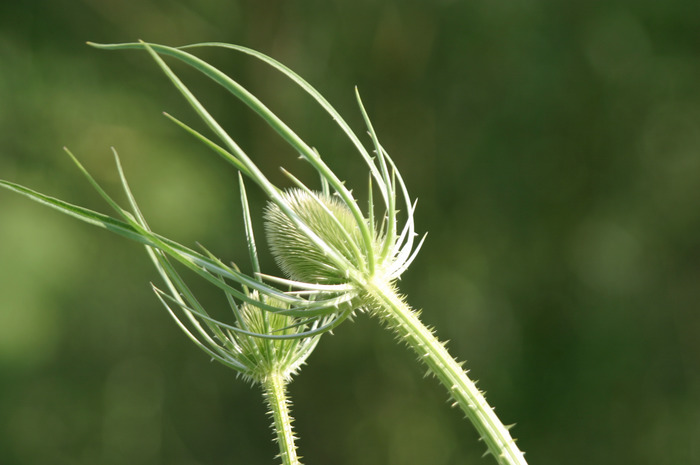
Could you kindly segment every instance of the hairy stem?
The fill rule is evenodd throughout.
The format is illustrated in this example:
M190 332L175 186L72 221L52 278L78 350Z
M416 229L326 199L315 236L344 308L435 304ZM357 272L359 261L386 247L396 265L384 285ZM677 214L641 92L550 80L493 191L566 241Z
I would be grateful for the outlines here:
M286 381L282 375L273 371L262 381L263 393L266 402L269 408L269 413L273 419L272 427L275 433L280 452L279 456L282 460L282 465L301 465L296 451L295 438L292 426L292 417L290 411L290 405L291 403L287 397L286 388Z
M373 303L373 313L385 322L418 356L447 389L455 401L473 424L490 452L496 459L500 465L527 465L522 452L518 448L507 429L498 418L480 391L455 359L448 352L444 346L420 320L417 313L410 308L395 291L391 284L371 282L366 285L365 289Z

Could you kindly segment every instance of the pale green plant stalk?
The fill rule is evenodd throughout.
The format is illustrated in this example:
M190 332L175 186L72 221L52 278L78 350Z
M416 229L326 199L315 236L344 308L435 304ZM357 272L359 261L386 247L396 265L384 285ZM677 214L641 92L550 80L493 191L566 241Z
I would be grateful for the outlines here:
M274 335L262 328L253 331L238 327L244 334L261 336L276 341L286 337L307 339L334 328L356 310L363 310L378 318L414 351L474 425L496 461L502 465L525 465L526 461L508 432L461 366L397 292L395 283L414 259L423 241L415 242L414 213L415 205L396 166L380 143L358 95L357 100L371 138L373 155L367 150L337 111L307 82L274 59L250 49L229 44L209 43L177 48L139 42L126 44L92 45L106 50L139 49L147 51L166 75L222 144L218 144L172 116L165 115L202 142L256 184L270 201L265 213L267 238L272 253L286 277L267 276L255 269L253 276L248 276L206 255L199 254L152 233L144 225L135 224L122 214L123 222L59 201L6 181L2 185L84 220L145 243L159 257L169 256L194 270L236 298L260 310L299 319L304 329L294 334ZM244 53L263 61L284 75L310 95L338 124L369 169L366 215L343 181L330 169L319 153L300 138L256 97L231 78L186 50L195 47L217 47ZM172 57L197 70L223 87L257 113L316 170L321 180L320 190L314 190L284 170L296 188L284 191L275 186L217 122L160 55ZM180 302L171 295L185 315L221 327L190 302ZM272 409L279 443L291 442L293 435L285 426L282 408L279 420ZM286 400L272 378L266 378L268 400L274 395L276 405L285 404ZM229 281L246 287L243 293L232 292ZM292 290L279 291L275 285ZM377 207L382 213L375 217Z
M292 426L292 420L288 407L290 403L287 397L287 393L286 389L287 383L282 374L278 373L270 373L262 382L265 400L270 410L270 415L273 419L273 429L276 435L276 439L280 449L280 454L283 464L296 464L300 463L297 454L295 443L295 438Z
M435 336L432 331L424 326L419 318L419 313L412 310L396 292L394 288L383 283L367 285L366 292L377 303L373 310L376 316L385 322L395 333L399 339L404 341L418 355L420 359L448 390L456 405L460 406L477 430L480 436L487 445L489 452L494 455L498 462L504 464L526 464L523 455L508 432L508 428L503 425L480 391L462 368L462 364L457 362L449 353L443 344Z

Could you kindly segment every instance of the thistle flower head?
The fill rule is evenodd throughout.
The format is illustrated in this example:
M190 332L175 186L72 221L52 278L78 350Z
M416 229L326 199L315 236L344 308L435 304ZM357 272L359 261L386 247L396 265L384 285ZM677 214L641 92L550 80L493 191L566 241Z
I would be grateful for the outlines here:
M279 313L265 311L250 303L244 303L240 309L240 320L236 323L241 329L260 334L271 334L281 336L276 339L266 339L251 335L241 335L233 340L238 357L246 363L248 370L242 375L253 381L261 381L272 373L281 375L288 380L295 374L315 347L320 336L304 339L293 338L299 333L299 320L293 317ZM289 307L285 303L268 299L264 296L260 296L256 291L251 296L283 310Z
M185 332L200 348L209 354L212 358L233 369L244 379L253 383L263 383L268 376L279 376L288 381L295 375L317 345L320 334L304 336L309 326L299 319L279 312L289 309L289 304L272 300L260 295L255 291L250 294L251 301L242 303L236 311L235 324L229 325L215 320L202 313L203 309L193 309L173 295L168 295L159 289L154 287L156 293L163 304ZM185 312L186 319L176 316L172 303ZM270 311L273 307L279 310Z
M349 263L368 262L370 254L378 253L380 245L374 236L368 251L360 231L351 212L345 204L336 197L330 197L322 193L307 192L297 188L285 192L282 197L294 214L309 227L314 234ZM349 272L328 259L328 256L318 245L299 229L277 204L269 202L265 214L265 228L271 252L283 272L294 281L330 284L341 284L347 282Z

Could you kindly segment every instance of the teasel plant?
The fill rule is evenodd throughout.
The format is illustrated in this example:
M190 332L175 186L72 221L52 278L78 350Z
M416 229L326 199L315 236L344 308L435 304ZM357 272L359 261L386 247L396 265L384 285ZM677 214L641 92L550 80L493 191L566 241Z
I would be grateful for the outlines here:
M262 385L272 414L283 463L297 463L284 385L317 344L320 335L333 329L357 312L365 312L379 320L406 344L447 390L455 406L460 408L476 429L487 450L500 465L523 465L527 462L514 439L460 363L450 355L444 343L420 320L420 312L411 308L395 284L413 261L425 240L415 232L414 215L416 206L392 158L381 144L356 89L356 97L371 143L369 150L332 105L309 83L277 60L247 47L222 43L201 43L177 48L140 41L120 44L88 44L103 50L141 49L148 53L213 134L218 142L167 113L167 117L233 166L239 173L248 248L254 273L250 275L225 264L208 251L194 251L150 231L130 192L117 157L121 179L131 206L131 212L122 209L97 184L87 171L73 158L88 179L119 214L118 219L76 206L8 181L0 181L0 185L87 222L144 243L169 291L154 291L188 336L213 358L239 371L244 377ZM201 47L220 48L246 54L271 66L307 93L338 125L369 170L365 208L322 157L261 101L231 77L190 52ZM166 62L163 57L174 58L214 81L253 110L317 172L321 185L315 190L282 167L293 188L276 187L218 122ZM171 261L189 268L224 291L238 321L232 326L211 318L185 285ZM268 202L263 214L268 249L284 276L261 273L243 181L244 176L258 187ZM284 362L266 356L283 354Z

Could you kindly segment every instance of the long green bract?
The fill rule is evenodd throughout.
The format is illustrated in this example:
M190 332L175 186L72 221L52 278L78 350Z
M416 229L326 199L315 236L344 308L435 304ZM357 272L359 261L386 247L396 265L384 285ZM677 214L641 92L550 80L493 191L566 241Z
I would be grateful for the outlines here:
M301 230L342 269L353 269L346 259L317 236L286 204L280 196L279 189L273 185L228 134L222 128L181 80L160 57L159 53L175 57L196 69L222 86L263 117L264 120L331 182L334 188L344 199L353 212L357 218L363 218L349 192L342 183L309 146L259 100L239 84L217 69L197 57L176 48L142 42L138 43L105 45L89 44L99 48L112 49L145 49L151 56L202 119L217 135L247 169L249 175ZM369 243L369 234L364 240Z
M323 301L308 301L299 299L282 292L273 287L267 286L258 281L210 259L178 243L154 233L150 233L135 223L131 224L89 209L72 204L8 181L0 180L1 186L27 197L39 203L50 207L92 225L103 228L127 238L168 252L179 261L217 286L243 300L270 311L278 310L278 308L252 300L240 291L216 279L211 273L216 273L234 281L245 284L275 298L293 305L286 313L292 315L310 315L305 310L318 310L325 307L327 303ZM333 306L336 299L330 299L328 305ZM331 309L316 314L332 313Z

